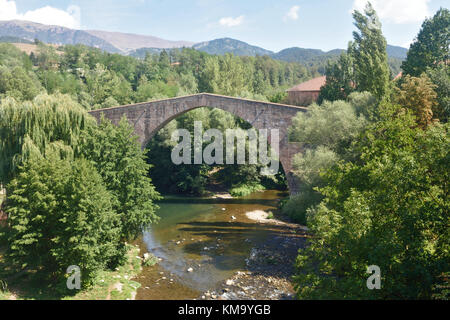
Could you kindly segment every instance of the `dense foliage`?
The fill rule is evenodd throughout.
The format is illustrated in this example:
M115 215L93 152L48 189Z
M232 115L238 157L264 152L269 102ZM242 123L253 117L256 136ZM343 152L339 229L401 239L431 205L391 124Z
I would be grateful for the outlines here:
M426 71L428 67L434 67L437 65L442 63L448 65L450 57L449 55L450 37L450 12L447 8L442 8L431 18L427 19L423 22L422 27L415 41L412 43L408 52L407 59L403 62L402 67L405 74L417 77Z
M340 162L325 174L326 186L319 190L325 198L320 204L308 211L308 224L314 233L315 239L309 248L300 252L298 259L297 291L300 298L332 298L336 299L355 298L401 299L432 298L432 286L439 283L439 276L448 270L450 242L448 231L448 216L450 205L447 183L449 178L448 166L450 141L448 125L437 125L426 131L412 128L415 122L409 113L400 112L397 107L386 105L381 108L381 120L371 125L353 148L362 151L358 162ZM367 270L368 265L378 265L381 269L382 290L371 290L366 288Z
M144 154L132 133L132 129L125 118L117 127L104 120L98 127L95 120L80 106L68 96L59 94L49 96L45 94L37 96L33 101L18 102L9 97L2 100L0 107L0 133L1 167L0 184L6 185L8 196L5 209L9 216L8 226L5 230L9 245L5 256L13 273L23 271L46 281L50 285L64 288L66 268L73 265L81 267L83 285L87 286L92 283L98 271L107 267L114 268L123 262L126 254L125 241L134 239L143 229L156 220L154 200L160 198L147 175L149 167L146 163Z
M46 157L33 157L24 164L19 173L9 186L8 207L10 229L7 237L9 245L7 257L15 270L36 270L36 275L43 281L64 285L65 273L69 266L76 265L81 268L83 286L89 285L95 277L96 272L108 266L116 257L118 253L116 248L120 238L119 217L111 208L111 198L100 176L92 165L85 160L60 160L56 154Z
M141 233L143 228L158 220L155 214L155 206L152 200L160 199L148 175L150 166L146 163L146 159L140 145L127 120L123 118L117 126L108 121L103 119L98 126L90 126L83 133L81 139L80 156L91 161L101 176L111 194L111 201L113 209L121 218L121 232L120 236L124 239L136 239Z
M348 53L342 54L339 60L329 63L326 70L327 79L326 84L321 90L320 97L320 101L328 100L332 101L340 99L345 99L352 91L356 90L361 92L367 91L380 100L389 90L390 71L386 49L387 43L381 31L381 24L375 11L369 2L365 9L364 14L358 11L353 12L354 23L358 30L353 33L354 41L349 43Z
M423 66L422 72L412 76L408 74L390 84L386 83L386 68L378 66L380 72L370 71L372 84L361 86L361 79L356 76L358 70L368 70L384 60L382 51L384 42L381 33L369 29L361 33L374 36L372 44L358 47L367 50L369 60L356 58L350 53L328 69L327 84L322 91L322 105L312 105L309 111L296 117L290 130L290 139L301 143L305 151L294 158L294 173L302 186L298 195L292 197L282 208L285 213L309 227L313 235L308 248L300 250L297 260L296 290L299 298L318 299L448 299L448 281L450 238L448 225L450 203L448 186L450 155L450 140L448 120L448 95L449 71L447 63L433 63ZM367 271L368 266L379 266L381 274L381 290L369 290L366 283L370 275ZM433 56L434 45L413 45L416 52L409 56L411 65L423 63L415 58ZM436 16L424 24L444 29L435 32L437 40L448 27L439 22L444 14L442 9ZM358 13L354 15L360 30L374 13L369 6L365 18ZM354 71L354 86L348 86L351 76ZM441 54L448 57L448 43ZM371 52L377 45L380 55ZM359 92L363 87L371 92ZM349 68L349 57L353 59ZM431 36L427 41L436 40Z
M57 49L53 46L38 43L36 51L29 56L10 44L0 43L0 96L9 96L21 101L33 99L40 92L69 94L85 108L89 110L161 98L168 98L201 92L205 92L268 100L293 85L308 79L318 74L299 64L277 61L267 56L247 57L238 57L231 54L216 56L186 48L161 52L157 54L148 54L142 59L103 52L101 50L78 45L67 45Z
M151 177L160 192L202 195L207 191L208 184L213 183L222 185L234 196L243 196L255 191L263 190L267 187L276 187L281 188L285 187L284 175L282 171L275 177L260 175L261 165L238 165L214 164L210 165L205 163L194 165L187 164L175 165L171 159L172 148L178 143L171 141L172 133L178 129L185 129L189 130L192 142L194 131L194 121L201 121L204 133L210 129L218 129L223 135L225 143L227 129L245 130L250 129L251 125L227 112L219 109L199 108L178 117L163 128L157 134L150 142L148 146L149 151L148 155L149 161L157 170L151 170ZM203 150L213 141L204 141ZM226 155L226 146L224 146L223 155ZM194 156L192 152L191 156L192 160ZM248 144L246 151L248 155Z

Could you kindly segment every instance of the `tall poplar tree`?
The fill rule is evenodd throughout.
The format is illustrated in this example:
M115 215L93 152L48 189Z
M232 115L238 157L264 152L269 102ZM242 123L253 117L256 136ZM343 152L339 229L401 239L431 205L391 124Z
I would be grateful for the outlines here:
M386 49L387 43L381 31L381 24L377 15L371 4L367 3L364 14L356 10L353 14L354 23L358 30L353 33L354 41L349 44L349 54L354 58L354 73L356 89L359 91L367 91L371 93L380 100L388 90L390 78L390 73Z

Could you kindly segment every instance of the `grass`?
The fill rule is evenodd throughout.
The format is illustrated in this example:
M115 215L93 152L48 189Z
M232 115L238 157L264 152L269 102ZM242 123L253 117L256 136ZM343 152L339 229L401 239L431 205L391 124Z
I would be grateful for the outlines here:
M234 186L234 187L230 189L229 193L234 197L242 197L250 194L254 192L257 192L265 190L265 187L260 184L249 184L251 185L241 184L243 185Z
M95 283L91 288L77 292L72 295L62 296L64 297L57 296L45 288L42 283L34 283L24 279L16 280L10 284L8 289L3 291L0 289L0 300L18 299L19 300L128 300L133 299L140 284L132 279L136 277L142 270L142 263L139 257L139 248L128 244L127 262L114 270L105 270L100 272ZM2 254L4 247L0 249L0 270L3 270L2 261ZM0 280L3 274L0 271Z

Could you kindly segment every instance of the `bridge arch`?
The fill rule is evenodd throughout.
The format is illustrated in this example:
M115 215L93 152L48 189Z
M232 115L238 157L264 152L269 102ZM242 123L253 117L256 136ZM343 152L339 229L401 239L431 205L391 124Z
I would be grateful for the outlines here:
M299 112L307 112L306 108L280 104L202 93L194 95L123 106L116 107L91 111L90 114L99 120L102 114L114 124L118 124L121 118L125 115L130 123L134 128L135 133L139 138L143 149L157 132L172 120L181 115L192 110L202 107L209 107L221 109L230 113L248 122L256 129L279 129L280 144L279 157L287 178L290 193L294 194L298 192L298 186L292 173L292 157L300 151L298 144L289 142L288 137L288 129L292 122L292 118Z

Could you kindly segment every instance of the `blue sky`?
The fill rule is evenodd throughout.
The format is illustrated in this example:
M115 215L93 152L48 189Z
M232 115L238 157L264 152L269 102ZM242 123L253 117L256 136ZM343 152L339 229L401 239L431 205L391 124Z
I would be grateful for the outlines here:
M143 34L156 36L171 40L184 40L196 42L225 37L234 38L275 51L294 46L327 50L338 48L346 48L354 29L351 13L352 9L364 7L366 0L212 0L73 0L44 1L36 0L0 0L0 20L23 19L84 29L95 29ZM425 17L433 15L440 7L448 6L448 0L371 0L383 23L383 31L389 43L406 47L416 36Z

